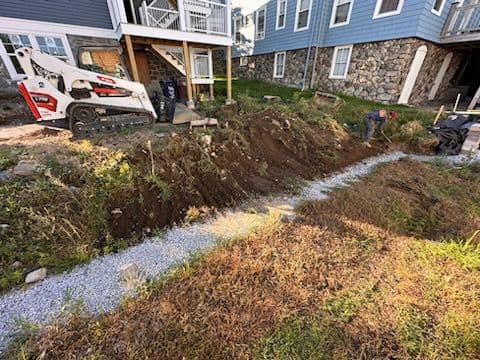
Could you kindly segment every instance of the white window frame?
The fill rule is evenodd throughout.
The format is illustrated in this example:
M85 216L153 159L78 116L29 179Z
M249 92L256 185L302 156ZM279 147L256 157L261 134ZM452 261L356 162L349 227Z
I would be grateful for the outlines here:
M266 31L267 25L266 27L267 13L267 9L266 5L264 5L256 11L255 20L255 40L260 40L265 39ZM259 36L258 31L259 15L262 10L264 11L264 27L262 36Z
M346 79L348 72L349 67L352 53L353 49L353 45L348 45L344 46L338 46L334 48L334 51L331 63L331 67L329 77L331 79ZM339 49L340 51L342 49L349 49L349 52L345 69L345 73L342 75L334 75L336 60L338 53Z
M239 65L242 66L247 66L248 64L248 57L244 56L240 56Z
M349 8L346 21L344 22L338 23L334 23L336 15L337 8L340 4L339 5L339 0L334 0L331 15L330 24L330 28L332 28L347 25L351 22L350 21L354 0L349 0L350 5Z
M276 52L274 56L274 60L273 77L276 78L284 78L286 59L286 52L284 51L281 52ZM277 74L278 57L279 55L283 55L282 71L281 75Z
M397 15L401 13L403 8L404 0L399 0L399 2L396 10L384 13L380 13L380 11L383 0L377 0L375 9L373 17L373 19L376 19L391 16Z
M65 49L66 55L67 53L68 63L75 66L76 63L67 38L65 34L42 32L35 33L31 32L19 31L6 31L0 30L1 34L19 35L23 35L28 37L33 49L40 50L40 47L37 41L36 37L55 37L61 39ZM6 68L12 81L18 81L23 79L27 76L23 74L18 74L9 56L3 43L0 40L0 57L5 65Z
M296 8L295 21L294 28L294 32L303 31L308 30L310 22L311 17L312 7L313 0L309 0L309 9L307 21L307 25L306 26L302 28L298 28L298 22L299 14L300 10L301 0L297 0Z
M435 0L434 0L432 6L431 12L436 15L439 16L441 16L442 13L446 2L446 0L442 0L442 2L439 10L435 10L434 5L435 7Z
M287 14L287 8L288 4L287 0L277 0L276 22L276 30L284 29L286 24ZM279 27L280 6L280 2L281 3L283 2L285 3L285 7L283 17L283 25Z
M238 15L233 18L233 27L234 29L233 34L233 38L234 44L238 44L237 45L241 43L241 38L240 39L240 41L237 41L236 39L236 35L237 31L240 33L240 38L241 37L241 34L240 30L242 29L243 23L243 17L242 15ZM237 21L240 21L240 26L238 29L237 26Z
M192 84L208 84L213 83L213 67L212 50L203 48L190 48L190 55L192 78ZM195 64L195 60L198 55L203 57L206 55L199 55L198 52L207 52L208 66L208 73L209 71L208 77L201 76L201 77L196 74Z

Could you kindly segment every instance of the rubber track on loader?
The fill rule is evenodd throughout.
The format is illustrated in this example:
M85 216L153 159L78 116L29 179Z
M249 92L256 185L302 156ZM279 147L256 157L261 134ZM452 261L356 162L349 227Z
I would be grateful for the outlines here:
M130 108L116 107L108 107L100 105L79 103L80 104L74 104L69 110L69 114L74 114L75 110L82 108L94 109L96 119L90 122L82 122L77 120L71 116L69 121L70 129L74 136L75 137L92 137L97 134L114 132L122 129L133 128L150 125L155 121L149 112L135 111ZM103 115L95 111L98 109L103 109L107 111L125 112L121 114Z

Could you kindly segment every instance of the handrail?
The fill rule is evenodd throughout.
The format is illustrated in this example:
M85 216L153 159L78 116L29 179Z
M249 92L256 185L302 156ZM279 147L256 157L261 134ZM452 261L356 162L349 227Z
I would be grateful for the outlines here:
M444 38L454 36L464 35L476 32L480 32L480 3L476 3L478 4L473 4L452 6L449 13L446 21L441 33L441 37Z

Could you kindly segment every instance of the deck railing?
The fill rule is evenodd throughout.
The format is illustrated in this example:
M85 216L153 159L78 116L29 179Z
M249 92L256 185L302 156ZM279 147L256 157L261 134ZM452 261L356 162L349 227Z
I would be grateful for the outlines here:
M442 39L454 37L460 38L469 36L470 37L477 35L480 40L480 3L467 5L452 5L447 19L441 35Z
M168 0L154 0L149 2L143 1L139 9L140 21L142 25L156 27L166 29L230 36L230 23L231 19L230 12L230 5L210 0L177 0L177 8L173 7Z

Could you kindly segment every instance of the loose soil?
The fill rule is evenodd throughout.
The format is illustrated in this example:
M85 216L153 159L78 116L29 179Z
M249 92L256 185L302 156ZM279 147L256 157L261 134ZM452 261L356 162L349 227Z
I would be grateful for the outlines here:
M80 358L129 359L183 359L274 359L324 359L337 358L386 359L476 359L480 357L480 311L479 290L480 252L473 237L468 243L461 240L472 237L471 230L479 227L479 169L452 169L408 161L401 161L384 166L367 180L337 193L329 201L307 203L301 208L298 222L278 224L245 239L215 250L199 261L178 271L175 276L143 290L141 299L128 301L114 313L95 318L74 314L66 325L55 324L37 336L33 336L20 348L12 349L11 357L21 353L24 358L33 359L40 355L50 359ZM409 221L414 214L417 223L426 224L433 220L442 226L445 241L431 241L440 237L428 227L412 227ZM434 198L454 211L437 211L430 200ZM391 213L392 206L399 202L406 205L404 214Z
M157 126L152 128L106 135L90 140L69 140L69 132L46 129L31 131L0 144L0 170L10 171L19 160L35 160L39 165L37 174L29 177L14 177L0 185L0 224L9 225L1 230L6 245L0 250L0 292L22 283L25 275L36 268L44 266L51 272L62 271L96 256L118 250L142 241L144 235L151 235L155 230L175 223L195 221L224 207L237 205L251 195L263 195L294 190L302 180L308 180L336 170L382 151L380 146L368 150L349 135L332 118L319 122L307 121L293 114L288 115L272 108L246 111L247 106L236 105L218 112L221 128L189 131L184 128ZM22 263L20 268L11 267L17 260Z
M212 140L211 145L202 144L202 135L193 133L171 138L168 143L154 150L154 166L161 179L169 189L169 198L161 202L166 196L164 187L159 188L156 183L139 184L128 191L117 195L112 200L110 209L119 208L124 212L120 218L110 217L110 232L116 237L127 237L144 229L162 226L181 221L187 215L188 209L206 207L219 209L228 206L233 206L253 193L263 195L290 190L299 179L310 180L317 176L335 171L379 152L379 148L367 149L343 132L319 131L318 126L306 123L297 119L292 121L292 128L288 130L278 126L275 122L282 124L287 118L283 113L270 109L252 115L241 123L229 124L229 128L211 132ZM149 154L142 143L126 158L138 171L145 172L151 167Z

